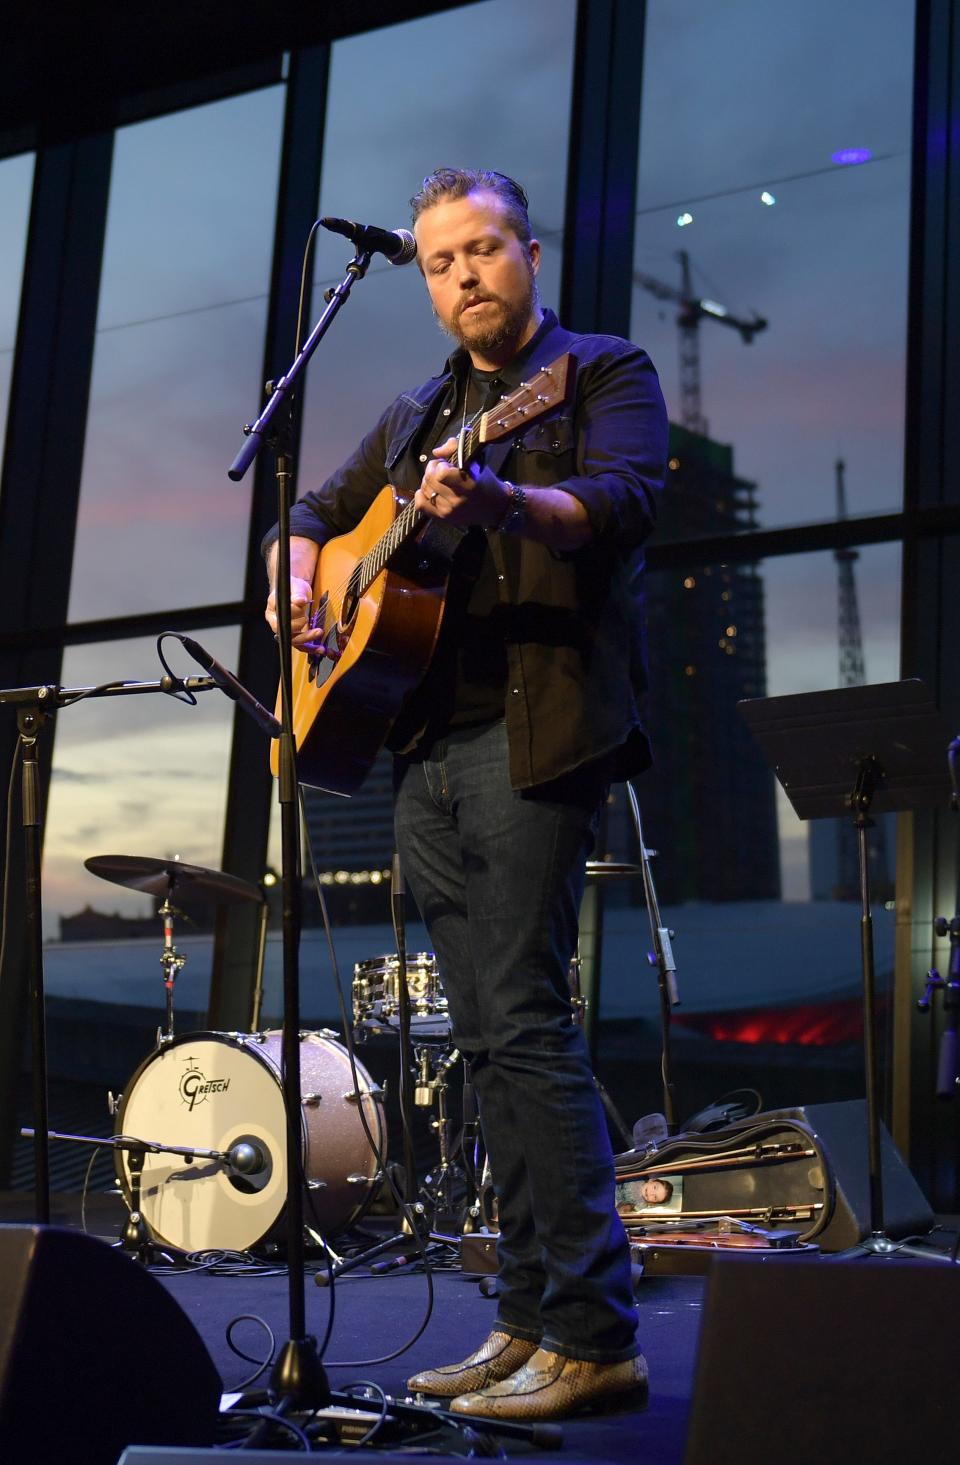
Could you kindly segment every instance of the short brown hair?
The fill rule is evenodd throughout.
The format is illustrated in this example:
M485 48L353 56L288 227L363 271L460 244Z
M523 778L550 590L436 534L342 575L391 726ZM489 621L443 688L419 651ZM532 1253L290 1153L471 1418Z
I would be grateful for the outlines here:
M528 212L528 198L522 186L508 176L491 170L441 167L425 178L420 188L411 199L412 221L415 225L422 213L446 199L459 199L478 191L491 192L502 202L509 225L525 247L529 245L532 235Z

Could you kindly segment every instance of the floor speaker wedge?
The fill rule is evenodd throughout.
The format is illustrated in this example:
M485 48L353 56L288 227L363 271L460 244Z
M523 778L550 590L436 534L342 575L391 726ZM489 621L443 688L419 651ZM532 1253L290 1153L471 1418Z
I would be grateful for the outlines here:
M815 1133L828 1159L834 1186L833 1200L824 1229L810 1238L823 1250L831 1253L848 1249L871 1233L866 1103L861 1099L841 1102L807 1105L800 1108L773 1112L801 1121ZM934 1215L918 1184L901 1157L884 1125L880 1125L880 1147L884 1232L895 1239L927 1234L933 1225Z
M785 1259L768 1252L762 1259L716 1254L711 1263L704 1301L685 1465L898 1465L954 1465L958 1455L956 1401L951 1389L929 1381L930 1360L950 1359L955 1353L960 1301L960 1268L947 1262L870 1259Z
M114 1465L122 1450L130 1443L188 1445L213 1443L221 1386L219 1376L194 1326L158 1281L130 1258L83 1234L51 1227L0 1225L0 1460L45 1465Z

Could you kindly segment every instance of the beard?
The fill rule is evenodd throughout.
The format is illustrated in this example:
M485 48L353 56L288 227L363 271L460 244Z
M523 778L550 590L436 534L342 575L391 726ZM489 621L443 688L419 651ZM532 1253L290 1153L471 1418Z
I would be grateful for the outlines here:
M450 322L444 322L437 316L441 329L454 338L462 348L483 352L498 351L520 340L526 329L538 300L534 271L528 267L526 291L512 302L492 293L484 293L482 298L494 308L484 311L480 318L463 318L463 307L459 306Z

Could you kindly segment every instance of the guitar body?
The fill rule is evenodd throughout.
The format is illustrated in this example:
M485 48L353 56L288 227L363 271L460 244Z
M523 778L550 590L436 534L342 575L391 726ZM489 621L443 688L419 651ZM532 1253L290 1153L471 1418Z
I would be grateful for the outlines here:
M406 503L391 485L385 486L354 531L329 541L321 550L314 579L314 602L318 644L331 648L331 654L293 651L293 722L300 781L339 794L351 794L360 787L385 742L405 697L422 679L430 663L442 620L449 571L441 559L422 550L414 540L403 544L359 596L354 597L350 585L359 564L389 530ZM278 744L272 744L271 767L277 774Z

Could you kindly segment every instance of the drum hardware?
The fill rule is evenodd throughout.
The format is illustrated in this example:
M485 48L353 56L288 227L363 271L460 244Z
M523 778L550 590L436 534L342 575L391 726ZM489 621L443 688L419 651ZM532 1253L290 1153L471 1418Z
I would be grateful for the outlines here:
M267 908L262 891L251 883L224 872L186 864L175 858L168 860L137 856L107 855L90 857L84 861L85 868L100 878L163 899L157 911L163 923L163 947L160 960L165 994L165 1024L157 1033L157 1047L172 1041L174 1034L174 984L187 959L174 945L174 918L190 919L173 905L173 896L178 887L216 904L256 901L262 906L260 946L254 1004L258 1022L265 946L265 924Z
M186 957L177 951L173 943L174 915L183 915L173 907L167 896L157 913L163 919L163 951L160 961L162 970L165 993L165 1028L157 1041L171 1040L174 1033L173 998L175 981L186 961Z
M362 1094L358 1094L355 1090L346 1092L341 1096L344 1102L356 1104L363 1098L374 1096L380 1099L384 1098L386 1094L386 1084L382 1085L372 1085L366 1090Z
M581 960L578 942L578 949L569 963L567 979L572 1011L572 1020L575 1025L581 1026L585 1023L588 1004L588 999L582 994L581 983Z
M438 1141L439 1163L434 1172L427 1174L420 1188L425 1214L429 1213L431 1234L441 1231L443 1221L448 1224L456 1209L455 1188L458 1181L464 1178L463 1171L451 1163L450 1124L447 1100L449 1085L446 1077L461 1056L455 1047L441 1053L429 1045L418 1045L414 1051L416 1082L414 1093L416 1106L430 1108L436 1103L436 1117L429 1123ZM463 1225L465 1219L462 1206L459 1227Z
M612 878L634 877L642 873L642 865L611 860L588 860L585 867L586 879L591 880L606 880Z

